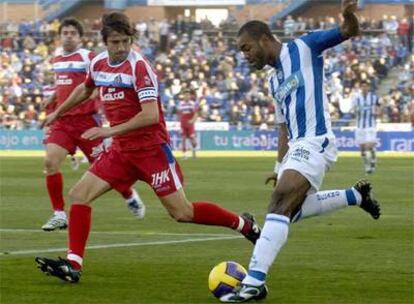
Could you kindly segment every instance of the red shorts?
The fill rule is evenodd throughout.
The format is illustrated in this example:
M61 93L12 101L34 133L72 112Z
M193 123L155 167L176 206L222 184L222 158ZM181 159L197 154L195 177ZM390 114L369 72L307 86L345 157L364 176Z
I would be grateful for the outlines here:
M135 151L119 151L111 146L108 151L101 154L89 169L90 172L107 182L118 192L123 192L130 188L137 180L144 181L152 187L157 196L162 197L173 193L182 188L183 180L181 169L179 165L172 154L170 147L166 144L149 147L148 149Z
M89 140L81 138L81 135L87 130L94 127L99 127L100 125L93 116L89 116L65 117L61 118L57 121L47 130L43 143L46 144L55 144L67 150L69 154L75 154L77 146L79 147L88 159L90 163L93 162L103 148L102 139Z
M195 136L195 129L194 124L189 124L191 125L182 125L181 128L181 133L183 137L190 137L190 138Z

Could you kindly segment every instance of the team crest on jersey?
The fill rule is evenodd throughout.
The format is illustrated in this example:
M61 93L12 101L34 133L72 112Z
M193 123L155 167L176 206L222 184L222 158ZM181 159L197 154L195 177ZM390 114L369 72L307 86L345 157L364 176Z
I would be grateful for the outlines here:
M122 83L122 77L119 73L114 79L114 82L117 83Z
M296 72L287 78L277 89L274 95L274 99L280 104L294 91L298 89L300 87L304 85L304 80L303 76L301 72Z

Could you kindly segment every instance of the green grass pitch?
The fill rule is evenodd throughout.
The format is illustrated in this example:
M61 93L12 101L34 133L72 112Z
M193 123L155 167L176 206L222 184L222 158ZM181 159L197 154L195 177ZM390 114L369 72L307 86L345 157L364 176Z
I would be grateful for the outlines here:
M229 229L188 224L179 224L170 219L148 186L142 183L136 185L147 205L147 216L143 221L136 220L129 212L118 193L108 193L94 203L92 232L89 240L82 279L79 284L69 284L43 274L35 268L34 256L65 257L66 232L41 232L40 227L51 213L42 172L42 158L4 157L0 160L0 303L7 304L126 303L218 303L207 289L207 277L211 268L221 261L234 260L247 267L253 246ZM270 293L265 303L324 303L328 304L413 303L413 177L414 157L379 158L378 172L370 178L374 186L374 192L382 206L382 217L377 222L357 207L351 207L332 214L308 219L290 226L288 242L281 252L269 275L268 282ZM268 157L242 158L215 157L181 162L184 173L187 196L191 200L211 200L237 212L252 211L262 225L271 189L263 184L264 177L273 167L273 159ZM325 178L323 189L341 189L349 186L363 176L361 160L356 157L341 158ZM79 171L72 172L67 161L63 169L66 193L86 168L84 164Z

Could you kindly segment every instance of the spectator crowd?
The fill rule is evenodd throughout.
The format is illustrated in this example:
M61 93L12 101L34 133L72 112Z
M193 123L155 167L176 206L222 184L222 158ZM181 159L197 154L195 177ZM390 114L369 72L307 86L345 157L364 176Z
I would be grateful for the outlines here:
M137 36L135 45L153 64L158 74L162 101L167 121L176 121L176 107L184 90L189 89L195 93L199 106L199 121L229 122L231 126L242 129L254 128L267 129L274 125L274 106L267 92L266 71L253 72L235 45L235 32L239 26L234 18L229 18L217 28L207 19L197 23L181 16L173 21L164 20L159 22L152 19L147 22L140 20L136 22ZM413 25L405 18L398 20L393 16L384 16L381 21L361 19L361 26L364 31L361 36L346 42L325 53L325 73L327 80L326 89L335 126L352 125L352 97L359 89L359 82L366 79L370 82L373 90L377 90L393 68L398 71L398 78L387 94L381 95L382 102L380 120L386 122L414 122L414 58L410 36ZM53 84L53 74L50 60L59 44L58 34L59 20L51 22L23 22L19 24L11 23L0 25L0 128L15 129L37 129L46 115L41 106L44 99L44 86ZM284 39L291 39L312 30L325 29L337 26L338 20L330 16L319 20L288 17L284 20L276 21L270 25L276 34ZM83 46L98 53L103 50L104 46L99 36L100 20L84 20L86 32Z

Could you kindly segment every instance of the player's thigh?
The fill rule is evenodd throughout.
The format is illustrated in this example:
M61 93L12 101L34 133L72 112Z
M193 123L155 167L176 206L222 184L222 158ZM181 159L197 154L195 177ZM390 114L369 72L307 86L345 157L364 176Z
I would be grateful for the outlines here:
M311 186L307 178L297 171L290 169L286 169L283 173L278 181L275 189L272 194L271 200L268 211L280 214L290 215L295 210L299 208L302 204L306 195L309 190Z
M64 148L57 144L52 143L48 143L45 147L46 148L45 165L46 167L53 166L60 166L65 159L69 152Z
M46 134L43 142L46 146L46 152L48 152L47 146L52 145L58 146L66 150L66 154L74 154L76 151L76 142L68 130L66 126L63 125L58 123L56 126L54 125L50 128Z
M111 189L111 187L109 183L99 177L88 171L87 171L78 182L74 185L70 191L69 195L70 195L72 201L77 203L90 204L94 200L105 193Z
M135 183L138 178L138 173L132 164L131 159L131 153L122 153L110 147L108 151L105 151L99 155L97 159L93 163L89 169L89 172L98 177L102 180L106 182L114 189L121 193L127 191Z
M167 144L161 144L153 147L149 150L134 154L134 167L138 173L138 179L143 181L150 185L158 197L164 197L173 193L182 188L184 179L183 178L182 172L180 167L173 155L170 146Z

